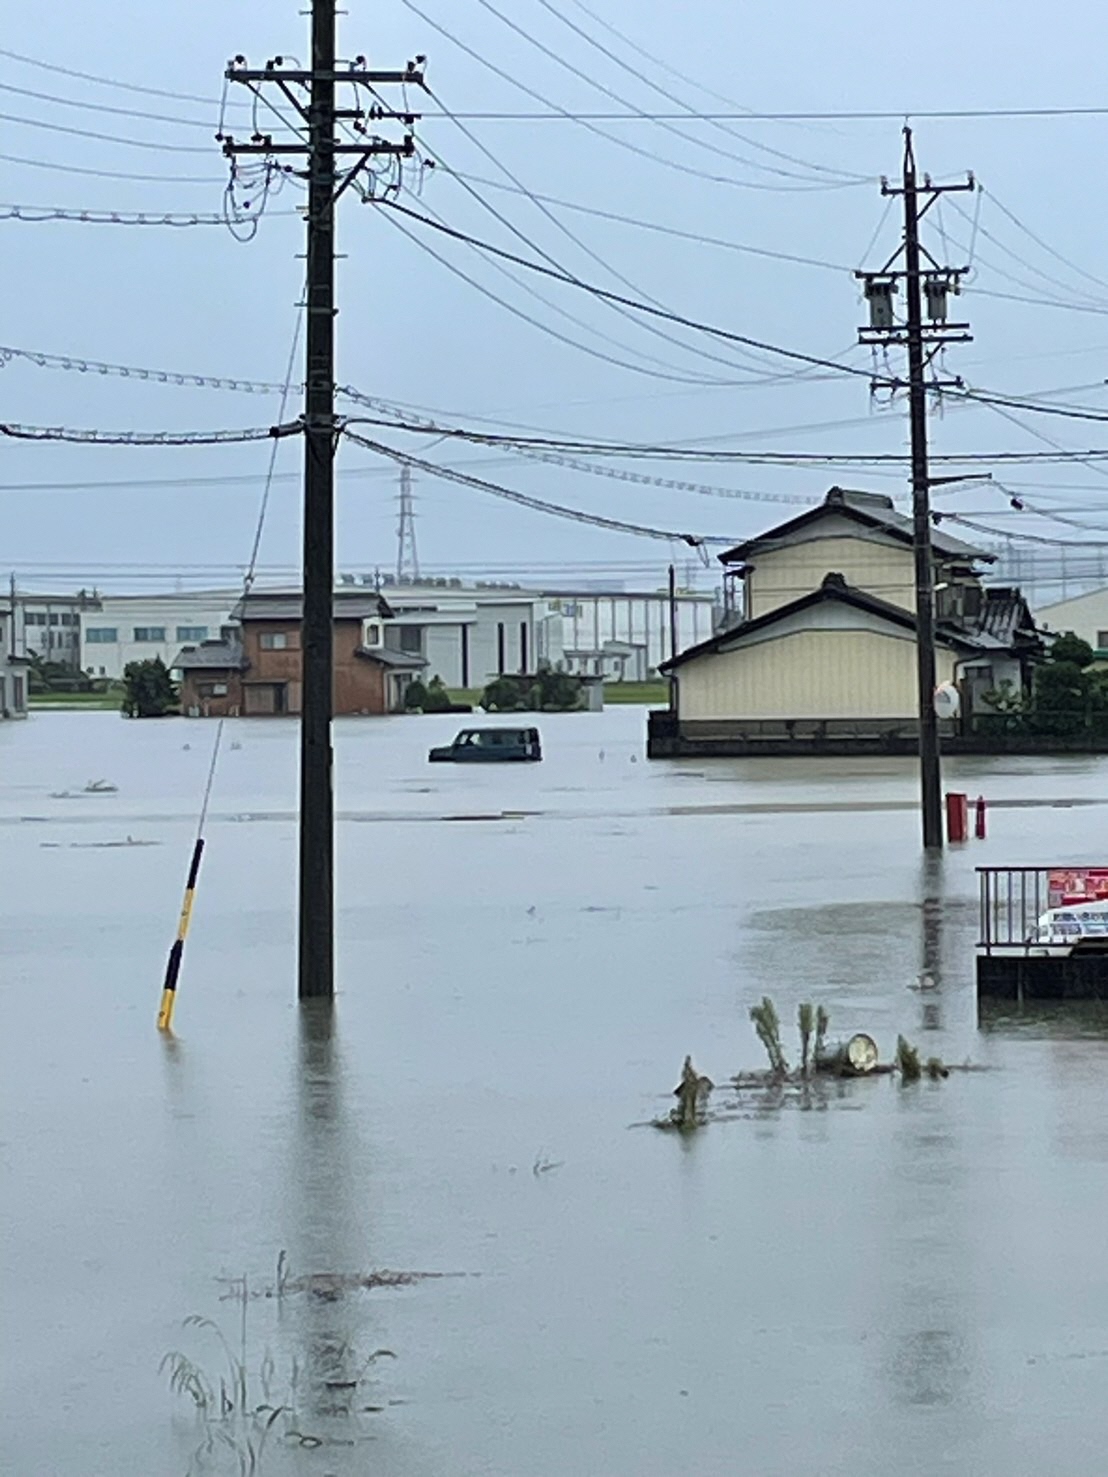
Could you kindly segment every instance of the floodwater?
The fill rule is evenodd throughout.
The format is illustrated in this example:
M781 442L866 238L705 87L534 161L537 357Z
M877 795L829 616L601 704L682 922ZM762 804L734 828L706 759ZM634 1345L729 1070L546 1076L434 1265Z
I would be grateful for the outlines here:
M337 724L339 994L333 1016L295 1006L296 728L282 719L227 724L172 1041L153 1029L215 727L197 722L127 723L110 714L49 713L0 727L0 966L2 970L4 1471L60 1477L154 1477L191 1471L398 1477L669 1477L669 1473L840 1474L879 1461L905 1474L1092 1477L1104 1471L1108 1361L1108 1023L1094 1012L977 1021L972 975L977 863L1108 862L1108 803L1104 760L952 761L946 783L993 799L989 839L922 864L910 761L645 763L643 710L542 718L542 766L427 766L426 748L451 737L456 718L349 720ZM639 1125L668 1109L685 1052L718 1083L761 1063L747 1008L766 993L776 1000L792 1053L797 1002L824 1002L835 1034L868 1029L888 1058L901 1031L927 1054L988 1068L908 1087L888 1077L788 1095L714 1093L720 1120L685 1138ZM158 1364L171 1349L185 1354L215 1402L201 1421ZM383 1288L358 1282L380 1271L443 1274ZM248 1417L239 1412L238 1364L248 1375ZM908 988L924 968L938 978L933 992ZM84 795L102 777L116 792Z

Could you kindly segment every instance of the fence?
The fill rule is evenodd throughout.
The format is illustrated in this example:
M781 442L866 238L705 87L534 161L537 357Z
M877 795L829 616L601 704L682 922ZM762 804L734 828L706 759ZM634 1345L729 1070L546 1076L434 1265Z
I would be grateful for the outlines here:
M1108 901L1108 867L1096 868L1085 866L1053 866L1049 867L982 867L977 869L979 884L979 929L978 948L989 954L995 949L1027 949L1032 940L1040 918L1050 909L1090 902Z

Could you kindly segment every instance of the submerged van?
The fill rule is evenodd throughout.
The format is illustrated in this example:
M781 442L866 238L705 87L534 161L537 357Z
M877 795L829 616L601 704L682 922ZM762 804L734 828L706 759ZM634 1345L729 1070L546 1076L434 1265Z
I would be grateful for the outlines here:
M1087 939L1108 940L1108 900L1069 905L1050 909L1039 917L1035 928L1028 941L1030 945L1049 946L1076 945Z
M430 762L485 762L538 761L542 759L540 735L536 727L518 728L495 727L491 728L474 728L461 730L450 745L431 748L428 758Z

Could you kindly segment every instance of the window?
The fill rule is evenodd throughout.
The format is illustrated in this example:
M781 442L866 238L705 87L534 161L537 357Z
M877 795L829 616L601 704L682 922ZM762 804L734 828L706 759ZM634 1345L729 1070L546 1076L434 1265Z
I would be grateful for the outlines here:
M60 621L63 626L74 627L79 626L79 617L74 613L63 613L60 617Z
M283 650L289 647L288 633L282 632L265 632L260 635L259 642L261 650Z
M411 626L401 625L399 629L399 649L404 652L418 654L422 653L423 641L423 628L418 626Z
M208 626L187 626L178 625L176 629L176 639L180 642L202 642L208 639Z
M24 617L25 626L45 626L47 623L47 618L45 613L31 612L27 612Z
M118 642L118 628L95 628L91 627L86 629L85 636L86 642L110 644Z
M1108 650L1108 630L1100 630L1097 634L1096 646L1098 650Z
M199 696L208 698L227 695L228 688L226 683L216 682L208 682L206 683L199 683L197 689Z
M133 628L133 642L138 643L155 643L164 642L166 638L166 632L165 627L157 626L150 626Z

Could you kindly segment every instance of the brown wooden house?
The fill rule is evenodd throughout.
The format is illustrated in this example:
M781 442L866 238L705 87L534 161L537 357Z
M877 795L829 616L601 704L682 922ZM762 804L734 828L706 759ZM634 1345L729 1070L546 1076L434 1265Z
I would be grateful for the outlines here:
M302 598L298 593L259 592L246 595L236 611L238 634L230 640L208 641L181 649L172 666L180 675L181 709L188 716L258 716L300 713L302 676L301 638ZM386 630L393 613L386 600L374 591L336 591L334 597L334 709L335 715L377 715L401 710L406 686L427 664L424 657L395 649L386 642Z

